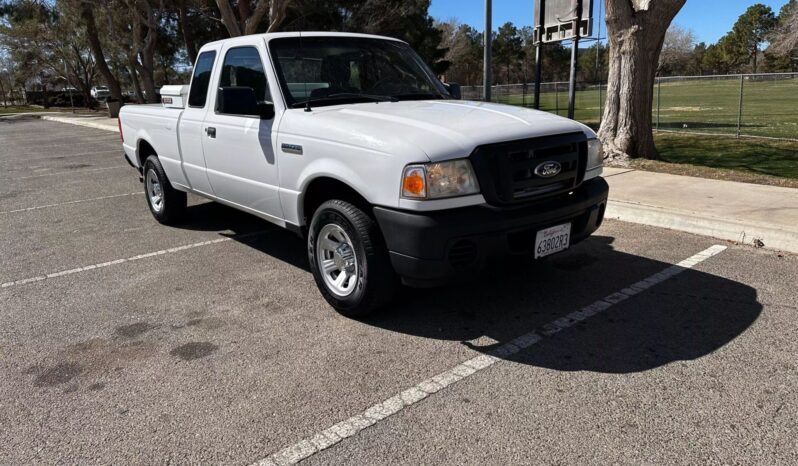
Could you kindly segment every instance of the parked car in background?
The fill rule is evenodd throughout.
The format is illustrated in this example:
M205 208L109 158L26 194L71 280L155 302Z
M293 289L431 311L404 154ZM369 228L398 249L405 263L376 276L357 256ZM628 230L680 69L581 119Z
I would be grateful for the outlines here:
M441 285L453 277L474 275L490 260L512 255L528 255L531 261L562 251L592 234L602 224L609 188L602 176L602 150L595 133L583 124L551 114L513 106L459 100L458 86L443 84L407 43L387 37L339 33L281 33L238 37L207 44L200 50L190 86L166 86L161 89L162 106L128 105L121 109L119 122L126 160L141 174L149 209L159 223L177 223L186 209L188 191L260 217L304 236L311 271L324 298L343 315L362 316L390 302L399 284L422 287ZM291 286L285 283L268 283L263 286Z
M93 86L90 92L93 98L99 101L103 101L110 96L110 91L107 86Z

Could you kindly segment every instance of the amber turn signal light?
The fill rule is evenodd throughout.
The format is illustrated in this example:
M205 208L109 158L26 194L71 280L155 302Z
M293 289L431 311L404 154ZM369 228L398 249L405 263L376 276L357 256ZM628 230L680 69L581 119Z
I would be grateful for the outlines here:
M405 169L402 185L402 196L408 198L426 198L426 177L424 168L419 166L410 166Z

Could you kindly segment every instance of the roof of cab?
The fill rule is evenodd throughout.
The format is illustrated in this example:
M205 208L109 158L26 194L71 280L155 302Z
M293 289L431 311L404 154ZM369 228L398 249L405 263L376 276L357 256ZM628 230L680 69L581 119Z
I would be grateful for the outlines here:
M213 45L230 42L250 42L253 37L260 37L267 41L278 38L309 37L347 37L366 38L388 40L405 43L404 41L391 37L358 33L340 32L308 31L303 31L299 32L288 32L268 33L248 35L229 38L211 42L204 45L203 48Z

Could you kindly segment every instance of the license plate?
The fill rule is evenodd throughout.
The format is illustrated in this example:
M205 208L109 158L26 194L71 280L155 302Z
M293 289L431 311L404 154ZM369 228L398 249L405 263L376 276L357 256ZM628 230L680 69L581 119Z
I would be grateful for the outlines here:
M536 235L535 246L535 251L534 255L535 259L543 257L568 249L570 242L571 223L566 223L538 231Z

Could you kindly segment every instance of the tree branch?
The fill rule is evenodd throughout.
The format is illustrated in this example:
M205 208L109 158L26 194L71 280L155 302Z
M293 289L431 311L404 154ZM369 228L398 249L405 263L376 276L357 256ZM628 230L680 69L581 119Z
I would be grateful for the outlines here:
M237 37L242 35L242 32L231 5L230 0L216 0L216 3L220 11L222 18L222 23L226 28L230 37Z

